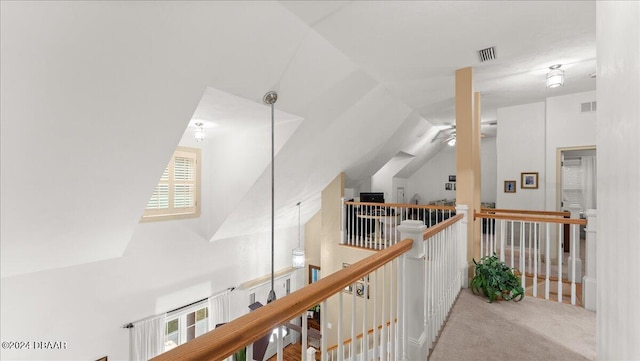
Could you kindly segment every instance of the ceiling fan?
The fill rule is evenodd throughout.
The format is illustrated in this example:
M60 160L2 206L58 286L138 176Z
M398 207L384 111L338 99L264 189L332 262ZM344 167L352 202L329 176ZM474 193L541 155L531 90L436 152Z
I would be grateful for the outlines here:
M456 125L446 126L440 127L437 134L434 137L431 142L440 141L442 143L446 143L451 146L454 146L456 142ZM497 126L497 119L492 121L484 122L481 123L481 128L488 126ZM485 137L485 133L481 133L481 137Z

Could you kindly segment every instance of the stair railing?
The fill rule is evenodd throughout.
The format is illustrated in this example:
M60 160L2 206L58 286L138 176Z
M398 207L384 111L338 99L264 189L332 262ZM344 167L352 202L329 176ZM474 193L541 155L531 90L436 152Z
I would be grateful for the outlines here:
M327 299L336 295L341 299L351 287L352 303L362 303L369 294L373 301L372 307L380 307L382 319L372 320L374 324L381 321L385 326L390 320L398 319L382 329L383 341L382 351L386 355L384 359L397 359L403 352L402 332L405 322L403 307L404 300L400 297L403 293L404 254L412 248L413 240L406 239L345 268L327 276L314 283L253 311L167 352L157 356L153 360L157 361L174 360L223 360L268 334L283 325L287 325L291 320L302 317L303 322L302 329L306 330L307 310L318 304L321 304L321 354L323 360L328 360L327 342L335 343L341 338L341 328L338 324L338 338L334 341L328 339L328 324L326 316L329 312ZM378 272L382 272L382 277L390 282L382 282L382 289L370 291L366 280L379 278ZM350 325L352 340L356 338L356 325L354 321ZM383 295L381 304L377 304L374 294ZM300 360L306 360L306 350L303 348ZM368 323L364 315L363 330ZM364 292L362 297L358 297L358 292ZM277 352L282 358L282 349ZM366 305L363 314L367 314Z
M550 299L552 291L551 286L552 282L556 282L557 302L563 302L563 281L570 285L569 295L571 304L576 305L578 301L578 286L582 281L582 263L579 257L580 237L580 228L588 225L585 219L568 218L570 212L531 211L496 209L482 209L481 212L476 212L474 217L482 220L482 228L480 246L480 253L481 257L495 254L510 267L518 269L523 288L530 287L533 296L538 298L538 288L544 286L544 299ZM567 236L567 245L565 245L565 232ZM563 266L566 261L569 267ZM565 260L566 253L569 257Z

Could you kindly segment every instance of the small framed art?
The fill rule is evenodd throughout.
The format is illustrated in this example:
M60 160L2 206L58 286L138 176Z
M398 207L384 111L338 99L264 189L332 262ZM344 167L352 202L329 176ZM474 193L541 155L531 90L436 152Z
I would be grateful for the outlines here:
M515 193L516 191L516 181L514 180L505 180L504 183L504 192L507 193Z
M522 172L521 175L521 188L524 189L538 189L538 172Z

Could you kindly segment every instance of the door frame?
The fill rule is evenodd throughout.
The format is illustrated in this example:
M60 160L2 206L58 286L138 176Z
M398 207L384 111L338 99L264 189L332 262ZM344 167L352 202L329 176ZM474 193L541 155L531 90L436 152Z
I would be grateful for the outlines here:
M566 147L557 147L556 168L556 210L561 212L562 208L561 204L562 202L562 191L563 187L562 182L562 153L568 151L591 150L595 150L597 155L597 150L595 145L590 145L586 146Z

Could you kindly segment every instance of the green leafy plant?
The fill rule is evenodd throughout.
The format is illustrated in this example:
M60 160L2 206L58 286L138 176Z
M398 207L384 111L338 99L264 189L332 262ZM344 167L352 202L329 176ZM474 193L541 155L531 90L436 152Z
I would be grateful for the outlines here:
M246 348L242 348L234 354L234 361L246 361Z
M489 298L489 302L499 299L519 301L524 297L524 290L519 279L514 273L514 269L509 268L505 263L500 261L495 253L491 256L482 257L478 263L473 259L475 266L475 275L470 283L470 287L475 294L483 294Z

